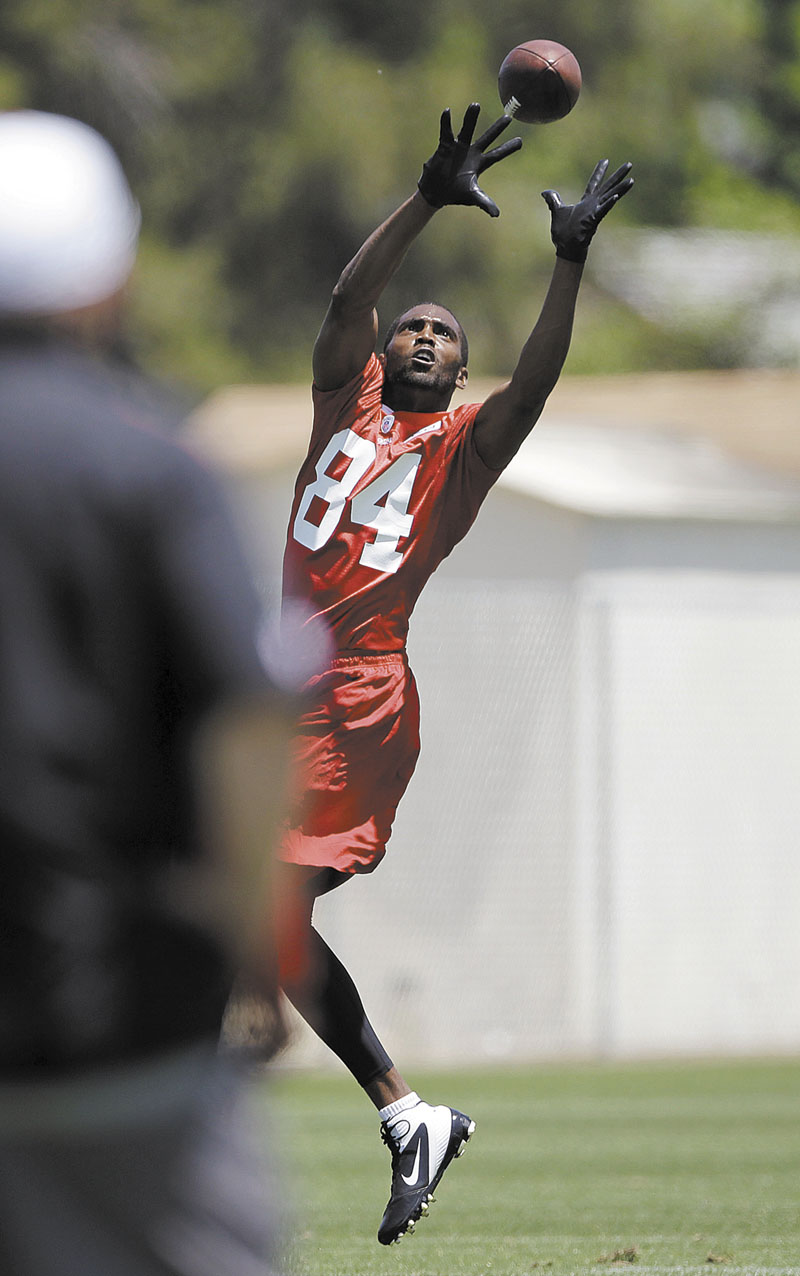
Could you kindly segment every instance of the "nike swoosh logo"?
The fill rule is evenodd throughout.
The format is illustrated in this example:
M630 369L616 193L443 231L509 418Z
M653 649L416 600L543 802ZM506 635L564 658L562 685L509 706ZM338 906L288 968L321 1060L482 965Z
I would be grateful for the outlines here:
M404 1149L406 1155L411 1149L412 1141L416 1139L415 1158L412 1173L408 1176L401 1172L401 1177L408 1187L421 1188L428 1182L428 1134L426 1125L422 1121Z
M406 443L420 438L429 433L435 432L443 428L443 422L442 420L422 428L409 437L405 441Z

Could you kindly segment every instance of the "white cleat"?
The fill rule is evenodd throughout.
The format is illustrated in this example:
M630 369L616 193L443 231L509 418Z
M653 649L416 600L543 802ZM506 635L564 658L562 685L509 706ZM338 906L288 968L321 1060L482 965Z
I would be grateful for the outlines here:
M462 1154L476 1127L473 1120L459 1111L443 1106L436 1107L420 1102L381 1126L381 1136L392 1153L392 1178L391 1193L378 1233L380 1243L387 1245L414 1231L414 1225L429 1209L434 1200L433 1192L451 1161Z

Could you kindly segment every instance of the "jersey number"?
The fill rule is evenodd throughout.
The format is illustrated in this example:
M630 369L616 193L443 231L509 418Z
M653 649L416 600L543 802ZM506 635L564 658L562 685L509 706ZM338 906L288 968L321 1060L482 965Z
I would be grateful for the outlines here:
M317 463L314 480L304 489L293 526L294 538L308 549L318 550L328 542L336 530L355 487L377 458L375 444L346 428L333 435ZM419 453L405 453L351 499L350 518L354 523L375 529L377 535L363 547L359 562L380 572L392 573L397 571L404 557L397 547L401 538L410 534L414 516L407 512L421 456ZM340 453L351 459L340 478L332 478L326 471ZM318 525L308 520L308 512L315 497L328 505Z

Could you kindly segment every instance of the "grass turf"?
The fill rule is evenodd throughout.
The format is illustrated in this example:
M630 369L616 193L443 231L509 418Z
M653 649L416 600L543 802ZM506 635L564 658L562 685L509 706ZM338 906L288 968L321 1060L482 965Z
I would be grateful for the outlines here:
M572 1066L414 1075L416 1088L431 1102L445 1101L470 1113L479 1127L465 1156L447 1170L428 1219L398 1246L380 1247L374 1235L388 1195L389 1161L369 1105L346 1074L278 1075L272 1085L273 1105L283 1125L295 1219L286 1269L294 1276L567 1276L596 1276L622 1270L655 1276L720 1271L727 1276L800 1276L800 1061Z

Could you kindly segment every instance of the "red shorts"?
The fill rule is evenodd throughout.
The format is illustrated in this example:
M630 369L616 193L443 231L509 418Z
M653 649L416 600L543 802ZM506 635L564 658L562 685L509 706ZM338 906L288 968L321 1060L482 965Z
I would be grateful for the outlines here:
M301 718L294 748L299 798L292 812L278 853L282 861L333 868L345 872L370 872L383 857L398 804L413 773L419 752L419 703L416 684L404 653L374 654L367 653L335 657L328 670L308 684L318 699Z

